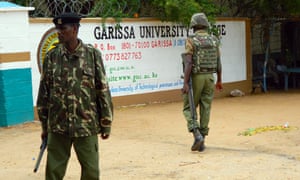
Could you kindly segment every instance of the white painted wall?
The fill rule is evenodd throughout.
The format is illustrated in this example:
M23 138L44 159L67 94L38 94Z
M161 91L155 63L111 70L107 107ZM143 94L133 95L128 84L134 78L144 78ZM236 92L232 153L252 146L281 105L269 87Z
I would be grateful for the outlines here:
M29 50L28 35L29 28L28 15L28 11L0 11L0 53L4 53L23 52L28 52Z
M0 53L10 53L27 52L31 51L29 43L29 24L28 11L34 9L30 7L22 7L17 5L14 7L10 7L0 8ZM14 62L0 63L0 70L10 69L25 68L31 67L31 61L26 61L22 62Z
M107 75L110 80L110 86L113 96L121 96L154 92L163 91L182 88L182 80L180 76L182 75L181 53L184 52L184 42L186 38L186 32L175 37L162 37L160 33L157 37L156 32L153 32L155 37L147 38L141 38L141 26L159 27L160 26L178 26L178 25L166 22L161 22L156 20L150 21L123 21L120 26L127 26L134 29L135 38L129 39L97 39L94 35L95 27L102 26L101 21L97 22L94 20L89 22L87 18L81 25L79 33L79 37L86 43L99 46L103 45L104 49L101 50L106 68ZM239 21L217 21L218 25L223 26L224 33L221 40L221 56L223 67L223 83L245 81L247 76L246 68L246 39L245 20ZM38 68L37 56L38 46L44 33L54 26L50 20L45 23L30 23L30 27L29 31L32 66L33 89L34 103L36 99L39 83L40 74ZM136 52L142 55L141 59L136 59L132 57L125 61L119 60L108 60L109 55L117 53L134 53ZM153 42L159 42L167 41L171 42L173 46L165 47L152 47ZM150 47L134 47L140 43L149 43ZM131 47L128 49L121 48L123 43L129 43ZM129 79L114 81L113 77L119 78L125 76ZM150 78L135 79L136 76L143 76L150 75ZM108 50L107 45L114 46L114 50ZM107 23L106 26L113 26L113 24Z

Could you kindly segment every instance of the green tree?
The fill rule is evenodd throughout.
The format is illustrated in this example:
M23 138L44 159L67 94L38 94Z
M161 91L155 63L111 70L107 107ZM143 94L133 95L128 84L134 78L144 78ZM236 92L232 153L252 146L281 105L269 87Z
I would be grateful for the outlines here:
M75 10L86 16L91 17L101 17L106 18L111 17L115 18L119 23L122 18L131 18L136 16L143 17L150 17L157 18L163 21L169 21L179 23L188 26L190 21L191 16L195 13L200 12L205 12L211 22L214 22L218 12L217 6L215 4L214 0L79 0L75 1L61 0L60 1L54 0L10 0L10 1L23 6L34 6L36 10L29 15L36 17L52 17L62 12L56 12L58 11Z
M135 13L137 13L140 7L140 0L95 0L94 3L95 4L90 11L88 15L88 16L95 17L99 17L108 18L106 17L120 18L133 17Z
M195 13L200 12L205 12L210 20L213 21L216 15L217 10L212 0L100 0L94 1L95 5L90 14L90 16L103 17L112 17L120 19L126 17L134 17L134 14L139 14L139 17L150 17L157 18L163 21L168 21L180 23L187 25L189 24L191 16Z
M8 2L10 2L23 6L28 6L28 4L29 0L8 0Z

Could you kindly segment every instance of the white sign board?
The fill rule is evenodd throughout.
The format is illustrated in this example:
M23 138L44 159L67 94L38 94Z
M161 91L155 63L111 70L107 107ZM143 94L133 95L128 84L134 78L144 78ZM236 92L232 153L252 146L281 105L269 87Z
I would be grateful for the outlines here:
M157 21L151 21L121 22L119 28L115 28L115 24L106 23L104 28L101 23L91 22L86 22L82 23L79 31L79 37L83 42L91 44L101 51L112 95L113 96L120 96L138 94L178 89L182 88L183 79L181 79L182 71L182 64L181 55L184 51L185 40L188 34L187 30L181 25ZM217 24L221 31L222 38L221 41L221 58L223 69L223 83L246 80L246 47L245 21L218 21ZM39 35L39 42L42 35L54 25L45 23L44 25L31 26L38 29L31 29L32 34ZM38 47L37 42L32 43L37 47L32 48L32 59L36 63ZM34 91L37 92L39 82L35 80L33 83ZM33 72L37 73L38 65L33 68ZM33 78L40 77L35 74L33 74Z
M136 23L121 23L119 29L115 28L114 25L107 24L103 28L101 24L91 24L87 27L82 26L80 33L81 38L92 44L102 52L102 54L109 83L112 95L118 96L145 93L166 90L177 89L182 86L182 81L180 77L182 73L181 57L180 55L184 50L184 45L187 34L187 32L185 28L176 24L156 22L150 22L144 23L138 22Z
M244 21L227 21L219 22L216 23L219 28L221 35L221 44L220 48L221 54L221 59L223 70L222 75L223 79L223 83L235 82L240 81L246 80L247 67L246 60L246 25Z

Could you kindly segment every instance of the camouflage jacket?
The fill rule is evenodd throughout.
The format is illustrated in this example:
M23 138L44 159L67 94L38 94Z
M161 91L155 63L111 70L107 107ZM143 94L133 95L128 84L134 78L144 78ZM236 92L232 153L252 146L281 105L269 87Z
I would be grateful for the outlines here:
M109 134L111 130L111 125L113 118L113 107L110 92L100 51L99 51L91 46L83 44L81 40L79 40L80 42L74 53L70 54L63 45L59 44L48 52L44 60L37 100L37 107L39 118L42 124L43 131L54 132L67 135L71 137L81 137L93 135L100 133L104 133Z
M188 37L186 43L186 53L192 55L193 63L193 65L192 72L196 74L201 73L213 73L217 72L221 70L221 64L219 50L219 40L213 35L208 34L206 30L197 30L194 35Z

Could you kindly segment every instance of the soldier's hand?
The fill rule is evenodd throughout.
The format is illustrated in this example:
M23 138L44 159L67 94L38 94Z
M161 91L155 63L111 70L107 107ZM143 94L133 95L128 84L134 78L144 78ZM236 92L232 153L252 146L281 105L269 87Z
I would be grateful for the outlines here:
M183 86L183 88L181 90L183 94L184 94L188 93L189 89L189 86L186 82Z
M216 85L217 92L218 90L219 92L223 90L223 86L221 82L217 82Z
M109 138L109 134L101 133L101 138L104 140Z
M49 132L44 132L44 130L41 134L41 138L42 140L47 139L48 133Z

